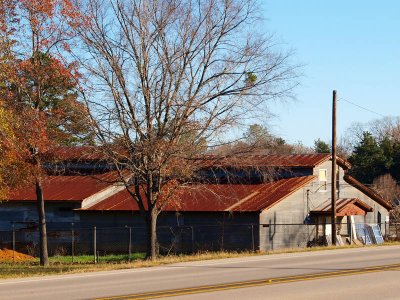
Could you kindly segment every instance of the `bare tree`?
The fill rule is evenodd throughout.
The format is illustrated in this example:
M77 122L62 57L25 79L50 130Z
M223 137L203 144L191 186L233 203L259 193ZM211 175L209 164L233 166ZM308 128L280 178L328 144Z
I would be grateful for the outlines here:
M121 171L121 178L145 218L147 230L147 257L154 260L157 250L156 227L157 217L167 203L174 201L174 194L178 187L189 180L196 165L196 158L208 148L221 142L228 143L230 139L229 129L247 118L265 112L267 101L288 96L297 83L297 67L290 63L291 53L275 50L277 46L272 38L259 31L260 25L259 8L254 0L87 0L80 4L87 18L76 28L84 46L79 54L82 62L88 72L90 87L85 96L90 106L98 138L105 151ZM122 169L129 170L132 176L125 177Z
M384 199L388 199L394 205L394 209L391 212L391 216L395 223L399 223L400 219L400 209L398 205L398 201L400 198L400 187L395 179L388 173L383 175L376 177L373 182L373 186L376 191L380 193Z
M373 135L377 138L378 141L382 141L383 139L388 138L398 141L400 141L400 117L391 117L387 116L380 119L375 120L368 123L369 129Z
M344 148L348 155L353 151L358 142L362 140L364 132L369 131L378 142L382 142L386 138L396 141L400 141L400 117L387 116L382 118L373 120L366 123L361 123L357 122L352 124L346 131L344 136L340 142L342 147Z

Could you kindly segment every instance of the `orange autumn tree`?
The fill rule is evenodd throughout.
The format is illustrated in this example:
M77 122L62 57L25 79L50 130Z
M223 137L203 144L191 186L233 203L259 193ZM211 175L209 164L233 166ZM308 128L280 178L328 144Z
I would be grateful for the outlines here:
M23 158L24 156L19 143L18 133L20 129L19 119L16 118L9 106L8 99L10 95L8 88L10 83L8 79L14 70L12 63L15 58L11 50L14 42L11 37L15 31L12 25L16 24L17 20L16 16L14 12L15 8L15 1L1 1L0 6L0 90L2 91L0 95L0 201L6 199L11 189L19 185L24 181L29 178L29 172L24 163Z
M21 183L21 179L25 179L29 177L29 173L25 167L23 160L23 156L18 145L18 137L17 133L19 129L18 123L11 112L5 107L3 102L0 100L0 201L6 199L11 189Z
M48 154L53 148L61 145L79 143L86 133L84 124L86 119L84 106L77 99L77 84L79 77L76 66L70 58L69 49L72 36L65 21L66 16L70 19L74 17L70 2L66 0L2 0L3 26L0 27L3 40L8 41L6 49L13 57L7 62L11 66L8 76L3 80L1 96L7 107L19 121L18 140L24 162L30 172L32 180L36 190L39 225L40 245L40 265L48 265L48 256L44 196L42 186L46 176L45 164L51 159Z

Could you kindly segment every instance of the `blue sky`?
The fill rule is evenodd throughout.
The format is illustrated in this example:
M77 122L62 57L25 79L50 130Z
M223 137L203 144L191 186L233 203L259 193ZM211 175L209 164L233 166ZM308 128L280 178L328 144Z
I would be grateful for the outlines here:
M315 139L320 138L328 142L331 140L331 120L332 90L336 89L338 93L338 138L343 135L346 129L354 122L367 122L381 117L380 116L357 107L340 99L342 98L367 108L381 115L395 116L399 115L400 59L400 1L321 1L313 0L301 1L279 0L263 0L262 5L265 18L265 31L274 33L277 39L283 42L285 48L293 48L296 52L293 60L305 65L302 70L301 86L296 89L297 100L272 105L270 109L277 117L267 122L272 126L274 133L293 143L299 141L308 146L312 146Z

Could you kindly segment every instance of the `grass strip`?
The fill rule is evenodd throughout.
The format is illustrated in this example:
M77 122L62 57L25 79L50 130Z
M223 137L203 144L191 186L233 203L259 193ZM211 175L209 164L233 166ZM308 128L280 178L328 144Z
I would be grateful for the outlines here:
M0 263L0 279L20 278L38 276L54 275L78 273L110 270L127 269L146 267L152 267L169 264L183 262L218 259L241 257L260 255L268 255L284 253L291 253L308 252L325 250L357 248L364 246L349 245L348 246L336 247L334 246L322 247L286 249L264 252L225 252L227 251L198 253L189 255L177 255L161 256L154 261L146 260L144 253L133 253L131 256L131 262L128 262L128 255L109 255L100 257L99 262L95 265L93 256L75 256L73 264L71 256L55 256L50 258L50 265L47 267L40 267L37 258L33 261L13 263L9 262ZM392 245L400 245L398 241L381 244L385 246Z

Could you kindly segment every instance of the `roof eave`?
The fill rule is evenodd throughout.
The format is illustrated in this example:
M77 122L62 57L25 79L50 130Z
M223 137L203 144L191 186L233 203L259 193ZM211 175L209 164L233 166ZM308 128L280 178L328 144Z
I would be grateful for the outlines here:
M364 185L356 179L350 175L346 175L342 178L348 183L359 190L379 204L384 207L388 210L392 210L393 209L393 205L391 204L383 198L375 191Z

